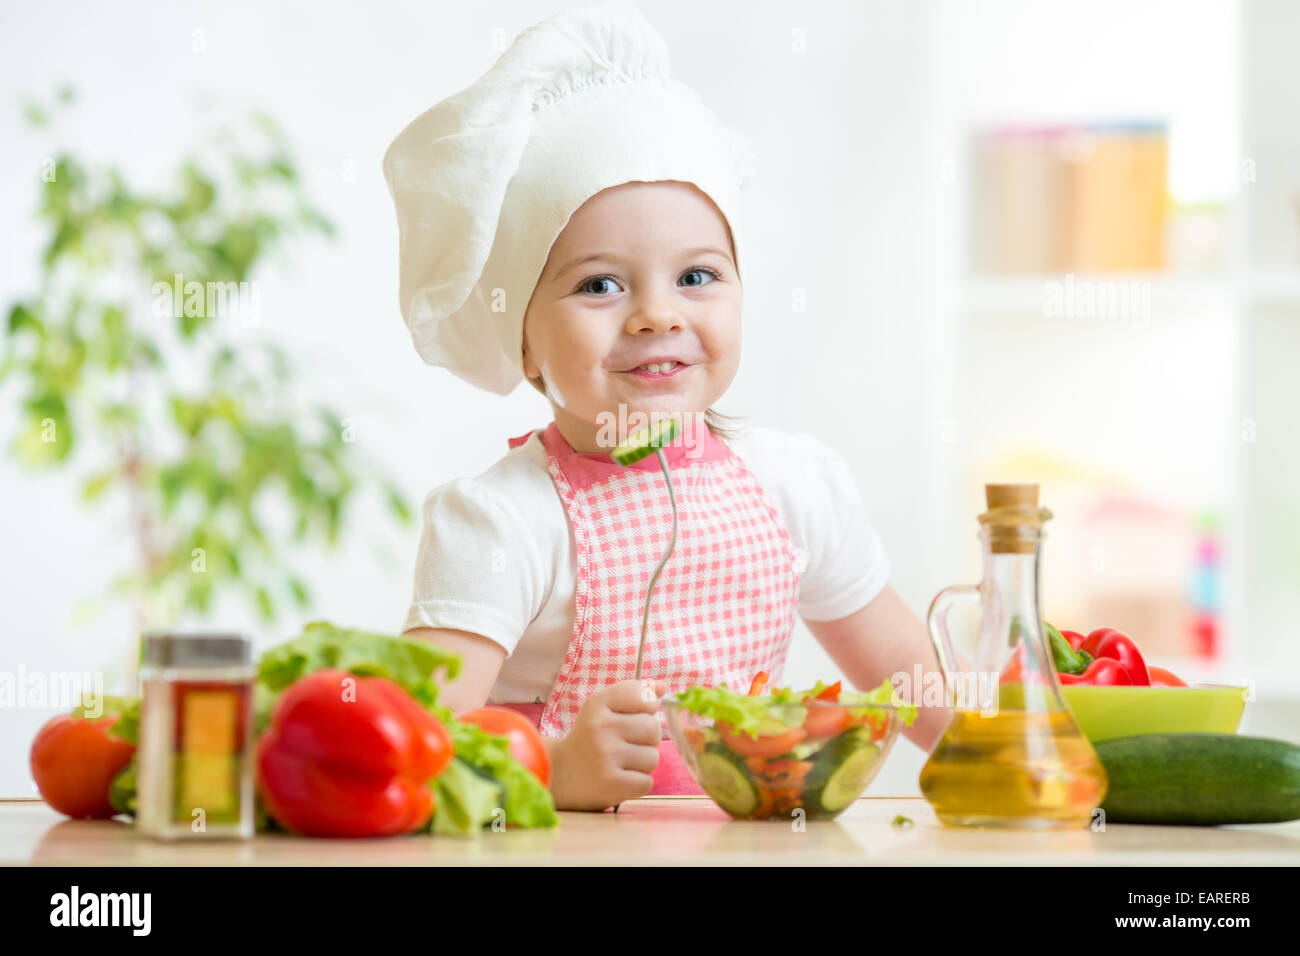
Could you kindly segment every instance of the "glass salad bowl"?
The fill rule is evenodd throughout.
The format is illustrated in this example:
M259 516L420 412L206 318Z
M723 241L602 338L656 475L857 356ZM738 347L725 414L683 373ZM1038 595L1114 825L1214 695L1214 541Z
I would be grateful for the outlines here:
M791 819L802 813L804 819L829 819L838 815L863 793L884 762L902 726L915 719L915 708L893 702L893 689L887 681L872 692L840 692L839 685L819 685L807 691L776 690L766 695L747 695L724 688L692 688L664 699L662 705L671 736L695 781L722 809L735 819Z

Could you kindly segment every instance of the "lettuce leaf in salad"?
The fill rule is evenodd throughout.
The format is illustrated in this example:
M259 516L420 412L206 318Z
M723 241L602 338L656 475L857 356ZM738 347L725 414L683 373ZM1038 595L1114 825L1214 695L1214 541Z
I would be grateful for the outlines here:
M800 690L779 687L766 694L753 696L725 687L690 687L677 695L678 705L684 710L730 725L734 732L743 733L755 738L764 733L778 733L785 729L800 726L806 718L808 708L802 705L831 686L819 681L811 688ZM850 706L850 713L856 718L864 717L882 705L891 705L897 708L905 725L911 725L916 716L916 708L898 699L891 682L886 678L878 687L869 691L841 691L838 703Z

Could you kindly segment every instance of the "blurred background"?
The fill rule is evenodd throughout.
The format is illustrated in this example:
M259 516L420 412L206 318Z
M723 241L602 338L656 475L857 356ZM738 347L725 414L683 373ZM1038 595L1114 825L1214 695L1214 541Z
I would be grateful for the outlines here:
M676 73L759 149L745 290L744 360L719 409L765 426L815 433L848 460L893 565L893 585L921 618L938 589L979 579L977 523L984 481L1037 481L1052 512L1042 566L1045 617L1064 628L1120 627L1184 679L1249 682L1244 732L1300 741L1300 645L1288 631L1300 617L1300 203L1300 6L1280 1L1124 2L773 2L642 0L640 8L670 43ZM397 309L396 222L379 164L389 141L418 113L478 78L521 30L571 3L370 2L361 13L305 3L167 2L89 5L53 1L0 12L1 293L7 326L0 394L0 583L4 609L0 672L103 671L107 691L126 690L138 629L151 623L245 629L268 647L314 619L396 633L409 603L420 500L436 484L489 468L513 437L549 421L549 407L530 387L493 397L419 362ZM60 709L31 702L0 708L0 797L32 794L25 754L37 727ZM250 296L214 315L187 316L182 294L160 296L152 282L179 272L243 284ZM835 679L835 668L801 623L786 675L791 684ZM870 792L913 795L924 754L904 740Z

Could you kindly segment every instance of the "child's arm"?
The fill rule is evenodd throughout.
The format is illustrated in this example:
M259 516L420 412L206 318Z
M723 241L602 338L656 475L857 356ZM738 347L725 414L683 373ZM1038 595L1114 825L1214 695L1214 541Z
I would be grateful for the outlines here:
M805 620L807 627L856 689L872 689L898 672L907 673L910 684L915 685L914 665L920 663L922 680L939 680L929 675L941 672L936 654L926 628L902 601L890 585L886 585L877 597L859 611L839 619L824 621ZM924 751L929 752L942 734L951 716L947 707L923 707L923 685L912 687L911 700L917 707L917 719L902 733Z
M439 685L439 703L458 713L484 706L501 670L506 654L501 645L483 636L466 631L440 628L420 627L408 631L404 636L417 640L427 640L460 656L461 665L458 677L452 682L441 681Z

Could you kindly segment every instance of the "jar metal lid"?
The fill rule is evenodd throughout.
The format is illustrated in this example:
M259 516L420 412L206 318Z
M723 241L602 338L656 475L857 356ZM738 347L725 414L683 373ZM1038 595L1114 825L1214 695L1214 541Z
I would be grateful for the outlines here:
M252 641L245 635L233 633L149 633L144 636L142 665L158 667L215 667L249 665L252 659Z

